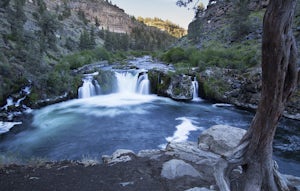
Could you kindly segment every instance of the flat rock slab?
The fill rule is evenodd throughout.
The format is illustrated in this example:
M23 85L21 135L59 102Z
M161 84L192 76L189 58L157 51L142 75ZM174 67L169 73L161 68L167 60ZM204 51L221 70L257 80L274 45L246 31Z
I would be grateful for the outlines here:
M223 155L237 146L242 138L245 134L246 130L239 128L233 127L226 125L216 125L206 130L199 136L198 141L199 147L204 150L208 150L217 154Z
M161 174L162 177L169 179L174 179L185 176L197 177L201 177L200 173L191 165L187 163L182 160L174 159L171 160L163 164L163 168Z

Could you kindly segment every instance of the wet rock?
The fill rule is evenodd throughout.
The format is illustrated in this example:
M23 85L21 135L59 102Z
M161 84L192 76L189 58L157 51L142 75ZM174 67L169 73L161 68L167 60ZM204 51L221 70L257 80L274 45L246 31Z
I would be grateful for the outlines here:
M170 85L166 91L170 98L177 100L192 100L193 96L193 91L192 80L190 76L184 75L174 75L176 76L172 76Z
M216 125L206 130L200 135L198 139L198 143L199 147L205 149L209 148L209 150L213 152L218 154L223 155L230 150L237 146L241 139L247 131L239 128L238 128L225 125Z
M173 72L169 71L170 72L154 70L149 70L148 73L151 86L152 93L155 93L160 96L163 96L171 98L175 100L181 100L185 101L192 100L193 96L193 89L192 80L191 76L183 75L175 75Z
M171 80L171 74L170 76L167 72L159 71L161 70L152 69L148 71L148 75L150 83L152 93L154 93L158 95L159 96L163 96L167 97L168 96L166 92L170 84Z
M161 174L162 177L169 179L174 179L185 176L199 177L201 176L200 174L194 167L187 163L181 160L175 159L173 159L163 164L163 168Z

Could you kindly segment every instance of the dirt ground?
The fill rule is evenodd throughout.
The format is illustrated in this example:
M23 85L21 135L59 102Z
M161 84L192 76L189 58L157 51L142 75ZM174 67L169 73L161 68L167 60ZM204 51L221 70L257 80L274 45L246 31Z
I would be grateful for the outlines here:
M7 191L57 191L74 191L78 190L89 191L149 191L182 191L199 186L205 186L205 183L191 177L185 177L174 180L168 180L160 176L163 162L167 161L168 158L157 160L151 160L144 158L138 158L131 161L123 163L119 163L114 165L99 164L94 166L88 166L86 167L82 164L68 161L52 163L48 163L38 166L24 166L12 165L0 168L0 191Z

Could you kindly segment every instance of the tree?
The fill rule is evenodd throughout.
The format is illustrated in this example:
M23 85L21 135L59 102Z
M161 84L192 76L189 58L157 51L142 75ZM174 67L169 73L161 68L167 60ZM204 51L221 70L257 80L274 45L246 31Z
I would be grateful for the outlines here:
M95 33L95 29L93 25L90 30L89 43L89 49L91 49L95 48L96 44Z
M84 50L89 49L90 45L90 36L88 32L86 31L88 30L85 30L81 33L79 41L79 46L80 50Z
M56 44L57 38L55 34L58 29L59 29L59 23L57 19L56 20L56 16L45 9L40 15L40 18L38 23L41 29L40 38L41 38L40 42L41 46L41 51L43 52L48 48L56 49L57 48Z
M231 190L229 178L231 172L238 166L242 166L242 173L238 180L238 190L251 191L258 191L262 190L269 191L285 191L289 190L286 180L281 175L277 170L276 165L272 158L272 154L273 150L272 145L278 122L281 117L288 99L296 88L299 72L296 62L297 52L296 43L293 35L292 24L296 0L271 0L265 13L263 28L262 51L262 86L261 99L255 116L247 132L237 147L233 150L220 158L215 167L215 175L216 181L221 191L227 191Z

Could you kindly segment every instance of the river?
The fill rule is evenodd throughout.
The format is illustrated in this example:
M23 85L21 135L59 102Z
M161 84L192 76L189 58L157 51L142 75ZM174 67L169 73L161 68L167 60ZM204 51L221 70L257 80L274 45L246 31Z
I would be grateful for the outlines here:
M214 125L221 124L233 126L247 129L253 117L253 113L237 109L231 105L221 104L214 104L201 100L186 102L179 102L169 99L146 93L140 93L145 91L134 88L129 88L119 87L119 91L106 95L96 95L68 101L48 106L37 110L33 110L32 115L32 123L24 124L24 130L16 134L8 136L3 136L0 141L0 155L5 156L14 156L25 160L29 160L33 158L42 158L48 160L80 160L84 158L91 158L100 159L102 155L111 154L117 149L130 149L136 152L145 149L158 149L163 148L170 141L190 141L197 142L198 135L206 129ZM284 119L280 124L277 132L274 144L274 159L278 162L281 172L300 176L300 143L299 121ZM125 75L118 73L117 76L119 80L128 80ZM128 77L132 80L139 81L138 75L134 74ZM119 86L124 86L124 81L118 81ZM145 82L138 82L145 87ZM144 80L149 80L145 76ZM135 81L134 84L138 85Z

